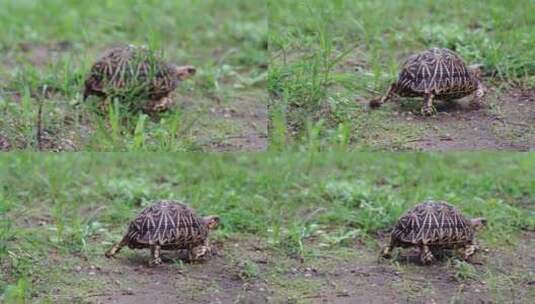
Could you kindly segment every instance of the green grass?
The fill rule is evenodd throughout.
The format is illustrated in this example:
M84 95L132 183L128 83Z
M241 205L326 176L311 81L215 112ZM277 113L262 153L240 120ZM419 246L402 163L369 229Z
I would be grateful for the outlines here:
M95 1L91 2L47 0L43 1L21 1L1 0L0 23L4 33L0 39L0 114L0 128L15 148L37 150L36 130L38 103L43 103L43 126L49 136L49 149L115 151L147 150L185 151L202 149L200 142L239 135L227 130L241 121L214 118L210 112L212 108L242 106L235 101L254 92L263 93L242 102L261 108L266 106L265 94L258 89L265 87L267 59L267 21L264 1ZM104 49L119 44L147 45L152 49L163 54L163 58L176 64L190 64L197 67L197 75L181 84L177 91L177 105L171 112L164 115L160 123L142 118L138 114L118 113L120 124L114 130L121 138L110 138L109 130L113 124L109 118L96 115L90 105L80 102L84 79L93 62Z
M342 126L350 129L350 149L383 149L396 150L409 148L407 141L422 134L421 130L414 129L398 119L390 119L393 110L366 111L366 101L384 94L389 84L396 79L401 64L410 54L431 47L445 47L455 50L469 63L482 63L486 83L497 90L498 97L513 86L532 88L535 83L535 52L532 46L535 42L532 29L535 25L535 1L432 1L422 0L407 2L391 0L372 1L352 0L328 1L315 0L305 1L288 1L268 0L270 65L268 88L271 96L270 109L287 113L283 120L280 116L272 117L274 125L286 124L286 141L306 145L311 124L324 119L320 132L321 144L317 146L324 150L332 147L332 143L339 134L336 129ZM386 135L385 142L378 142L374 135ZM489 102L492 108L497 107L494 102Z
M124 153L118 154L8 154L0 156L0 211L0 293L6 299L41 299L57 286L73 295L103 283L101 279L81 282L72 271L73 267L87 259L93 264L111 263L117 268L121 260L104 261L103 252L122 235L127 223L136 213L156 199L171 198L185 200L202 214L219 214L223 223L213 238L233 248L248 238L257 238L274 260L266 274L263 264L255 264L252 259L238 257L236 274L242 281L264 278L273 289L292 297L312 292L319 282L285 277L289 267L328 267L323 257L329 256L333 265L338 262L352 263L373 260L383 242L378 236L391 226L399 216L416 203L425 199L449 200L469 216L485 216L488 220L489 226L478 236L484 248L508 252L508 260L522 259L513 252L523 230L534 231L535 193L535 156L528 154L489 153L467 154L357 154L327 153L318 155L309 152L292 154L221 155ZM523 283L528 274L519 267L508 280L495 260L476 270L465 264L447 266L460 281L493 277L494 292ZM355 252L355 242L361 242L365 248ZM414 266L400 266L406 272L414 271Z

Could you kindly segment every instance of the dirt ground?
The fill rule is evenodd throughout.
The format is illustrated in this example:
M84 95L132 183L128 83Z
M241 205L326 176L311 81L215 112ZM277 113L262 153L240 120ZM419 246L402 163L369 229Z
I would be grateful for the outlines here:
M267 125L267 103L263 99L265 92L258 90L252 92L246 93L233 100L230 104L224 105L218 102L205 106L209 109L207 118L203 124L205 130L200 129L196 134L202 147L207 151L228 152L232 151L237 152L263 151L267 149L268 136ZM209 131L218 128L218 122L224 122L232 127L224 131L224 135L217 137L210 136ZM184 106L187 108L194 107L191 103Z
M478 254L472 270L463 276L455 259L444 257L432 266L423 266L417 263L417 251L409 249L400 252L395 260L383 260L378 257L378 251L358 242L353 246L333 251L324 251L307 258L303 261L280 254L262 240L249 237L231 239L216 244L217 254L202 263L177 263L178 253L166 252L163 265L148 268L149 252L125 249L111 260L98 256L81 259L71 267L70 272L74 279L73 284L85 290L84 295L67 286L53 288L49 296L56 303L265 303L494 303L528 303L535 299L535 245L533 232L523 232L516 248L486 248Z
M398 123L420 128L424 131L415 138L411 139L409 145L418 150L433 151L505 150L522 151L535 151L535 89L512 89L503 93L491 92L488 97L488 103L484 104L483 108L478 110L471 110L465 100L448 103L436 102L437 114L432 117L424 117L412 114L397 103L393 107L400 112L395 112L395 119Z

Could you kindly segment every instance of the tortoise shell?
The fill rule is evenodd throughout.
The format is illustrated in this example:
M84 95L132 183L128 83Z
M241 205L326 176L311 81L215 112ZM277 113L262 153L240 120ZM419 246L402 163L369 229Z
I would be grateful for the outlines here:
M183 203L175 201L160 201L146 208L131 222L125 237L129 248L147 248L153 245L160 245L162 249L174 250L179 249L189 249L202 244L206 240L209 230L202 218L196 215L194 211Z
M404 64L395 85L395 91L398 95L406 97L414 97L421 96L425 93L433 93L437 99L457 99L468 95L472 93L477 89L478 85L477 77L469 70L461 57L453 51L443 48L432 48L417 54L410 56Z
M449 247L468 243L472 241L474 237L474 233L470 221L464 217L458 209L451 205L445 202L440 202L426 201L414 207L398 220L391 234L392 240L401 245L409 246L418 245L428 245L437 247Z
M152 100L157 100L163 98L176 89L179 79L175 76L174 71L176 67L163 61L152 52L147 49L142 47L127 46L125 47L117 47L109 49L102 54L92 67L86 79L85 84L84 99L91 95L101 96L101 97L113 95L135 94L141 97L147 97Z

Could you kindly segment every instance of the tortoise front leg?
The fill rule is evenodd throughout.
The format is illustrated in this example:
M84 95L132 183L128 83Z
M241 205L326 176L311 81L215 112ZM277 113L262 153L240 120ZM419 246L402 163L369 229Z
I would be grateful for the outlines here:
M189 257L190 261L197 261L203 258L207 253L211 252L211 247L210 247L208 239L206 239L203 243L203 244L192 248L189 252Z
M146 114L153 115L163 112L171 108L174 104L174 100L173 96L170 92L169 94L159 99L149 100L145 103L143 110Z
M151 246L151 254L153 259L149 262L149 265L158 265L162 263L162 261L160 255L161 246L159 245L155 245Z
M422 245L420 249L420 259L423 265L424 264L429 264L435 261L435 259L430 249L427 245Z
M479 249L479 246L477 244L469 243L471 244L466 244L463 251L464 251L463 256L464 260L469 261L471 256L473 256L475 252Z
M128 244L128 241L126 235L119 243L115 245L109 250L105 253L105 255L107 258L111 258L112 257L122 249L122 247L123 247Z
M422 114L425 116L431 116L434 112L433 104L432 104L434 96L432 93L426 93L424 96L424 105L421 110Z
M482 100L486 92L486 88L485 87L482 83L478 83L478 85L473 98L470 103L470 107L475 110L479 109L481 108Z

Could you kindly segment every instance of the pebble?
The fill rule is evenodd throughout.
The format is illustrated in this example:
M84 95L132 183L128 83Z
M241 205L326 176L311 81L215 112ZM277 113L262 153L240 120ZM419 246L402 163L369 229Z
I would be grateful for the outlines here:
M127 295L134 295L134 293L132 289L133 288L128 288L122 292L124 293L122 294Z

